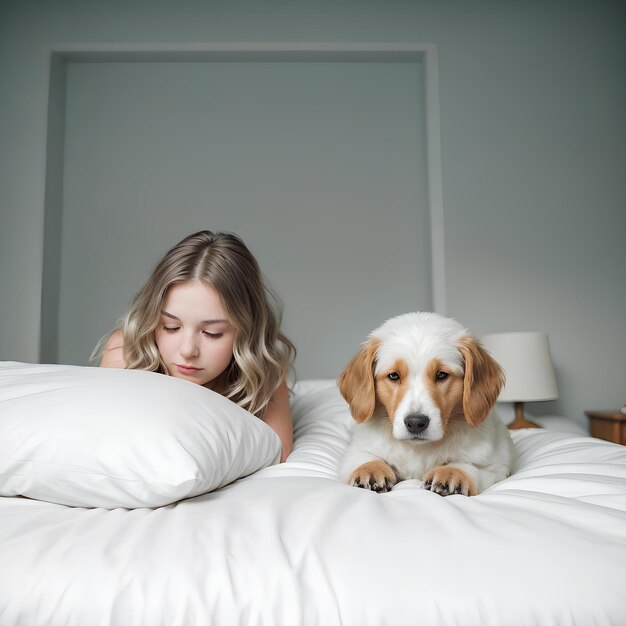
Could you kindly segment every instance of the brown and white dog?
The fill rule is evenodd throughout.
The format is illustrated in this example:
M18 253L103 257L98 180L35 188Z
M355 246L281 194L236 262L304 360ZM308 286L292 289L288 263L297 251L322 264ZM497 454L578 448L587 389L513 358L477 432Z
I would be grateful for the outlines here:
M417 312L394 317L372 332L360 351L347 366L338 379L339 389L349 405L356 424L350 446L340 466L340 475L348 484L378 492L388 492L398 481L413 478L422 480L424 488L445 496L453 494L475 495L508 476L511 470L514 448L507 428L491 411L505 379L499 365L469 332L455 320L432 313Z

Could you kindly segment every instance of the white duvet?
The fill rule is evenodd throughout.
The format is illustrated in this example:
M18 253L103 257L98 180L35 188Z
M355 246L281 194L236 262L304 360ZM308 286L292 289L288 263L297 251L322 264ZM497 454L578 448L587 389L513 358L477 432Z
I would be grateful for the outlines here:
M545 430L514 431L518 460L512 476L476 497L453 496L445 498L424 490L416 480L400 483L387 495L341 485L336 476L337 461L346 448L352 423L345 404L332 382L310 381L298 384L294 398L295 448L287 463L267 468L217 491L157 509L81 509L20 498L0 498L0 625L118 625L343 624L363 625L442 624L466 625L626 624L626 448L592 438Z

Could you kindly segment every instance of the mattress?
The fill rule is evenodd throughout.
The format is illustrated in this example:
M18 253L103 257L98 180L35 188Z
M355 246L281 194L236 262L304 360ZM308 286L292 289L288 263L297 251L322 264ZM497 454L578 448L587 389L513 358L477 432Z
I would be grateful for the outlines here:
M390 493L380 494L344 485L337 478L337 465L348 444L353 421L333 381L304 381L296 385L292 399L295 445L287 463L268 467L216 491L160 508L117 509L79 508L16 497L0 498L0 624L126 625L263 624L444 625L625 624L626 615L626 447L585 436L545 429L512 432L518 457L512 475L476 497L452 496L444 498L423 489L419 480L400 482Z

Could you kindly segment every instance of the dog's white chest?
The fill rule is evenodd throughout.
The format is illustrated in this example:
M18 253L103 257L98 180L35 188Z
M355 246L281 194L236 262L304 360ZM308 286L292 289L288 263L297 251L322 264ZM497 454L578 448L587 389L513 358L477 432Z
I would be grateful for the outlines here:
M351 445L342 465L354 469L355 463L360 464L375 458L382 460L391 466L401 480L413 478L422 479L426 471L434 466L443 464L449 461L445 452L441 447L430 444L417 445L409 442L394 439L389 432L389 425L375 419L366 424L356 424L354 431Z

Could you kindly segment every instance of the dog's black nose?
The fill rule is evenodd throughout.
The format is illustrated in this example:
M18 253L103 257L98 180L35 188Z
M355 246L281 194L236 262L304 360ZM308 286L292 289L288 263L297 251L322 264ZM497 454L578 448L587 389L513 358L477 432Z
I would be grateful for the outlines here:
M424 431L428 427L430 419L426 415L418 414L413 414L405 417L404 422L407 429L411 434L418 434Z

